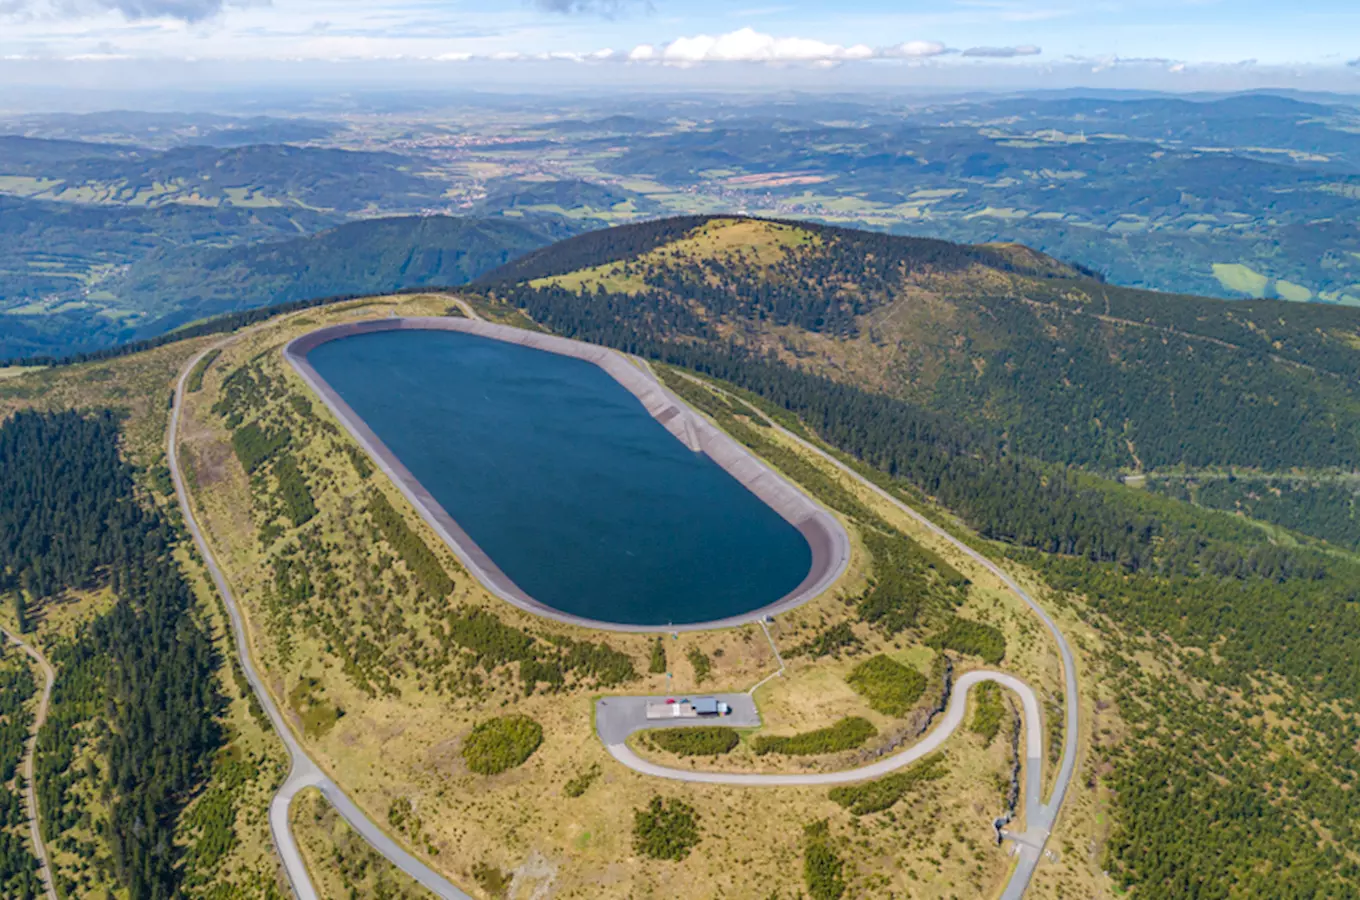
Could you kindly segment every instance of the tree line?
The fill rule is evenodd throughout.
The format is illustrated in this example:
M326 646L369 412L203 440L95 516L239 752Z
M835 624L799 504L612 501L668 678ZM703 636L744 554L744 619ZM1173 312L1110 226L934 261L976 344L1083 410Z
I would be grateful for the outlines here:
M114 880L135 900L175 897L180 879L175 827L187 803L206 781L212 757L224 740L218 717L224 703L216 685L220 661L207 634L193 616L194 595L171 555L176 535L162 515L137 499L131 466L119 456L119 421L112 412L64 413L19 412L0 431L0 570L35 600L71 589L109 586L117 598L115 604L55 647L50 656L58 672L48 722L39 735L36 778L46 839L58 844L83 815L73 785L87 779L107 804L108 818L100 824L100 834L108 848ZM73 770L76 750L82 743L96 747L104 766Z

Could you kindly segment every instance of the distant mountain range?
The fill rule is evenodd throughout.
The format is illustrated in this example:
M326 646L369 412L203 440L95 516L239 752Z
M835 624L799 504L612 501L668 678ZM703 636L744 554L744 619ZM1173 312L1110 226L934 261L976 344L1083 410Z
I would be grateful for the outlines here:
M307 236L227 247L197 245L159 249L99 283L99 291L115 299L124 297L139 310L136 318L114 320L81 306L42 313L0 315L0 359L39 355L60 355L159 334L194 320L226 312L332 295L378 293L425 285L459 285L570 232L548 220L518 223L508 219L406 216L362 220ZM85 215L102 215L105 210L87 208ZM215 214L233 216L234 211L218 210Z

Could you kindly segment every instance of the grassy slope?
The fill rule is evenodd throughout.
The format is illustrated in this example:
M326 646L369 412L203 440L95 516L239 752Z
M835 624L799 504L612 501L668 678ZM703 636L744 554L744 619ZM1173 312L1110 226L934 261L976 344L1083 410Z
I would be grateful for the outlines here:
M790 300L815 300L827 277L825 255L791 252L772 265L744 259L710 234L752 225L719 221L685 238L692 256L674 257L670 236L635 254L540 253L533 259L538 299L500 283L488 287L565 326L610 340L729 340L771 352L794 366L936 407L980 427L1003 425L1011 445L1040 456L1131 468L1197 463L1213 473L1250 459L1262 468L1355 463L1357 317L1353 311L1269 302L1232 303L1125 290L1079 278L1037 278L991 266L908 270L893 290L854 309L866 283L842 254L830 272L845 288L835 301L855 312L852 322L832 317L835 328L811 327ZM1089 653L1083 697L1094 749L1072 816L1091 827L1092 842L1058 836L1064 862L1108 869L1126 884L1173 894L1195 891L1258 893L1275 880L1346 894L1357 876L1350 838L1354 704L1334 687L1357 676L1355 666L1339 661L1327 677L1307 670L1318 654L1353 660L1355 559L1346 553L1301 551L1302 572L1236 579L1206 570L1134 574L1109 565L1018 552L1064 592L1049 603L1079 614L1100 637L1077 633L1075 642ZM1123 508L1262 554L1288 553L1310 542L1281 528L1259 528L1087 479ZM595 273L632 278L631 293L581 302L551 288L552 281L578 282L592 298ZM1099 406L1140 415L1112 430L1089 410ZM596 239L598 248L645 245L639 236ZM1044 897L1058 886L1042 878L1036 887ZM607 309L616 318L612 330L599 321Z
M417 851L471 890L477 866L553 879L557 897L667 895L680 891L764 898L776 886L785 896L800 888L799 831L786 823L832 817L836 834L850 835L855 827L821 790L741 791L662 784L626 771L607 757L591 730L591 684L569 681L564 692L525 697L512 665L485 671L456 650L451 658L438 638L446 615L479 608L530 632L589 640L602 637L537 619L498 603L463 573L434 537L376 474L360 478L343 452L348 442L317 403L308 422L289 398L306 393L279 360L276 348L302 329L350 317L442 312L447 299L407 297L316 310L261 332L224 352L187 408L186 456L194 461L203 518L250 612L257 654L281 703L307 692L307 709L296 710L299 731L318 698L345 715L303 737L320 758L380 822L394 805L410 801L422 820ZM950 775L876 826L848 856L861 889L915 890L927 896L984 892L1000 880L1006 861L988 848L988 810L998 804L996 777L1006 768L1003 746L982 747L963 739ZM220 418L209 411L227 374L252 360L284 387L253 414L305 437L293 447L321 512L309 524L261 539L262 525L276 513L271 479L249 483L231 453ZM773 659L759 629L746 628L667 641L675 679L646 675L626 691L695 690L686 652L697 647L714 662L703 690L744 689L773 670ZM457 583L451 602L421 600L367 523L359 498L377 488L390 495ZM656 793L685 795L704 819L705 840L683 869L632 858L630 816ZM545 743L522 767L488 779L468 773L459 754L460 741L477 721L511 712L528 714L544 725ZM785 732L826 725L848 713L871 715L886 731L893 725L848 691L845 708L805 707L797 698L813 696L841 671L823 659L792 660L790 678L767 689L769 727ZM1039 684L1057 686L1055 656L1026 614L983 573L969 570L976 583L964 613L997 623L1012 640L1011 666ZM305 559L319 586L317 597L301 602L279 603L272 561L304 540L320 542ZM781 647L804 642L834 623L852 619L844 602L828 595L779 623ZM911 630L888 642L858 624L868 651L930 656ZM609 635L605 639L645 673L650 644L645 636ZM603 773L580 798L564 799L564 784L597 764ZM868 563L861 549L842 592L860 591ZM322 586L319 573L329 570L339 579L333 587ZM1089 886L1090 873L1077 868L1070 877ZM845 764L846 757L814 761L820 767ZM297 684L315 678L318 685L297 693ZM746 861L738 874L728 864L733 858Z

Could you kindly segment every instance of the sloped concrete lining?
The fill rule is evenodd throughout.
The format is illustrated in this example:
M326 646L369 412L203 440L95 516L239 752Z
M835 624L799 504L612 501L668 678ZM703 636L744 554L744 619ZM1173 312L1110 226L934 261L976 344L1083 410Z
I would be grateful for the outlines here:
M844 573L849 563L850 539L841 525L829 512L692 409L648 373L614 350L582 342L466 318L396 317L353 322L322 328L293 340L284 349L284 358L331 410L471 572L498 597L526 611L559 621L603 630L633 632L695 631L736 626L793 609L825 591ZM715 621L678 625L650 626L611 623L563 613L528 596L483 551L368 426L321 377L306 359L311 350L329 341L368 333L399 330L440 330L461 332L585 360L602 368L641 402L645 410L691 450L704 453L797 529L812 548L811 571L791 593L762 609Z

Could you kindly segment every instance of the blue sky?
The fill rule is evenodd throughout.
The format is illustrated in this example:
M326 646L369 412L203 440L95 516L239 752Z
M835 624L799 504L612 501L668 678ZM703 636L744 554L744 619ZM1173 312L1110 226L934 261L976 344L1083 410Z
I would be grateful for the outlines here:
M1327 84L1351 91L1360 88L1360 65L1346 65L1360 56L1360 5L1352 0L982 0L730 0L401 0L380 4L350 0L0 0L0 62L21 63L149 64L259 62L274 65L390 65L398 61L473 67L479 79L517 81L515 66L530 66L536 79L559 67L564 82L694 81L693 69L722 70L721 78L733 82L768 83L770 67L786 72L793 82L816 82L816 73L837 70L833 80L891 80L1000 86L1062 74L1070 81L1113 78L1102 73L1120 71L1129 86L1183 82L1188 89L1219 82Z

